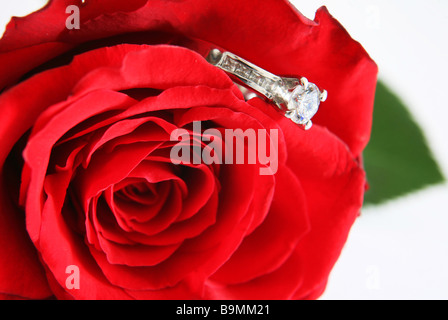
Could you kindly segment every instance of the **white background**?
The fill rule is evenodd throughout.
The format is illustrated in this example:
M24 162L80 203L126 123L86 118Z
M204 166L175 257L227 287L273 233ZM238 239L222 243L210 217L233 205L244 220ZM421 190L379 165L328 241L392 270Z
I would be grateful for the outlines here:
M442 185L434 186L379 206L365 208L353 227L346 245L331 275L327 289L321 299L448 299L448 182ZM326 1L310 0L292 0L302 13L312 19L317 8L325 4L332 15L336 17L354 38L362 44L379 66L379 75L404 101L417 121L424 129L425 135L445 177L448 177L448 111L445 97L447 90L448 65L446 61L448 49L447 39L448 23L448 1L442 0L417 1L413 0L330 0ZM2 1L0 5L0 34L12 15L21 16L38 9L45 4L45 0L22 0L18 1Z

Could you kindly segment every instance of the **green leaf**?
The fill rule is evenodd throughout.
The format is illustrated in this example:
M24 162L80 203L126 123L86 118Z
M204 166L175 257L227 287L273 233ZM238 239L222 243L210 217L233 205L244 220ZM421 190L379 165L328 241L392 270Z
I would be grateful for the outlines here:
M378 82L375 99L372 134L371 139L364 153L364 161L369 187L365 195L365 205L372 204L377 204L423 188L429 185L439 183L444 180L440 170L427 145L422 131L413 119L407 109L397 96L390 91L382 82Z

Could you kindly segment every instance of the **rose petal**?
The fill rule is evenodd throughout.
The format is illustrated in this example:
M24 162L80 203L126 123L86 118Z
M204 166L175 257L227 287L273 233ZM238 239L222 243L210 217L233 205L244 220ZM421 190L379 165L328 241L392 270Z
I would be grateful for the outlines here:
M360 45L352 39L336 20L331 17L325 7L317 11L315 21L310 21L298 12L286 1L266 0L259 9L256 16L252 14L253 7L258 7L256 0L211 3L206 0L192 0L180 2L168 2L162 1L132 2L134 10L129 10L129 4L123 4L122 8L128 13L109 11L112 15L90 16L83 21L83 27L75 32L69 32L63 40L67 43L74 43L106 37L120 33L163 29L166 25L170 25L170 31L174 30L189 37L203 40L227 49L276 74L287 75L304 76L326 89L330 94L326 106L327 112L319 112L315 122L326 126L348 144L356 158L367 143L370 132L377 67ZM47 9L41 12L42 16L57 9L53 2ZM39 36L37 41L26 40L28 45L38 42L43 43L49 40ZM258 27L258 17L262 17L264 29L261 33ZM222 28L218 22L222 21L233 28ZM20 32L26 31L24 22L19 28ZM270 48L261 55L256 53L265 48ZM279 36L278 30L289 30ZM61 26L66 17L59 17ZM4 47L8 48L8 43L4 41ZM5 38L14 36L13 32ZM29 54L34 54L30 49ZM37 15L29 19L35 19Z
M42 185L46 171L46 163L48 163L51 149L58 139L64 134L67 129L66 125L70 126L69 120L76 124L79 120L72 115L63 119L55 117L50 124L50 130L45 131L41 131L34 136L30 138L28 146L24 152L25 161L32 171L31 180L30 184L25 181L22 188L23 191L33 182L38 185ZM28 193L29 201L27 201L27 216L28 230L32 239L35 240L38 235L40 222L39 221L40 213L38 212L41 207L42 193L40 187L30 187ZM129 103L128 97L121 95L121 99L110 92L93 94L97 99L100 94L103 100L107 100L111 105L111 108L118 108ZM82 101L76 105L83 106ZM32 170L34 165L36 169ZM78 115L83 114L78 112Z
M295 294L295 298L303 298L322 286L322 279L326 279L338 257L347 238L350 229L362 206L365 183L365 174L359 164L353 157L347 146L335 136L328 131L318 126L311 131L306 133L297 131L295 125L284 119L285 136L289 147L297 151L289 154L288 163L300 180L307 200L310 220L310 232L301 239L296 249L301 262L301 269L305 276L302 285Z
M41 225L42 229L39 240L35 245L40 252L51 253L42 255L42 261L51 269L51 273L59 284L66 289L66 281L69 274L66 273L66 268L71 265L76 265L82 273L79 278L80 282L80 287L84 290L68 290L75 297L85 297L85 292L88 292L90 297L94 298L109 299L116 299L125 298L126 296L122 289L113 287L105 278L93 259L89 254L83 239L76 234L68 227L64 218L67 214L65 211L70 211L74 209L64 205L67 187L71 176L69 172L65 174L47 176L45 183L45 192L48 196L42 211L42 221Z
M278 300L291 299L295 291L301 284L305 275L301 270L299 261L297 254L293 253L285 263L281 267L274 271L250 281L239 284L225 286L221 286L211 281L207 283L205 295L211 299L222 300L226 299L241 300Z
M281 168L276 177L276 184L275 193L269 213L263 223L248 236L244 240L240 246L232 256L210 279L214 282L229 285L250 281L255 278L271 272L280 267L290 256L295 249L299 241L310 229L307 208L307 202L304 196L304 192L299 182L292 172L287 168Z
M223 197L218 212L218 221L198 237L185 241L175 254L155 267L139 267L129 268L117 265L112 265L108 263L104 254L95 250L90 251L111 283L124 288L136 290L154 290L176 285L183 279L187 281L191 277L198 281L216 270L232 253L241 241L253 217L259 212L248 211L252 197L247 194L253 194L253 190L234 183L255 169L245 165L238 165L228 171L223 182L223 189L231 187L235 192ZM228 200L231 195L232 201Z
M0 255L0 293L10 297L38 299L48 298L51 294L44 273L43 269L40 263L35 249L32 244L26 231L23 214L20 210L11 203L11 200L6 198L7 192L2 179L0 183L0 205L1 209L0 220L0 245L2 249Z
M102 228L99 228L97 233L100 245L110 264L118 264L130 266L154 266L164 261L178 249L181 243L167 246L151 246L138 244L126 245L115 243L102 236ZM100 216L106 214L100 211L105 209L100 206L96 215L100 220Z
M130 201L130 199L124 200L117 196L113 190L114 186L110 188L104 193L105 199L111 209L114 213L116 219L119 220L119 225L122 230L127 230L129 233L132 229L132 223L140 223L149 221L159 213L162 207L167 200L172 188L172 183L168 181L161 184L158 189L162 191L156 194L152 203L141 203L139 199L135 201Z

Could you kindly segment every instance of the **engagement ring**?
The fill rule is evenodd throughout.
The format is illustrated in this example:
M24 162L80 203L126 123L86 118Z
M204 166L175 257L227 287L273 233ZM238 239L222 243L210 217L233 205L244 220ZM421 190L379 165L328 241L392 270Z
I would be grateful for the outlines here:
M262 95L275 104L285 115L288 118L306 130L312 126L311 119L318 110L321 101L325 101L327 97L326 89L321 91L315 84L308 81L305 77L297 78L281 77L273 74L247 61L236 55L229 52L222 52L217 49L212 49L206 58L208 62L223 70L231 75L244 85Z

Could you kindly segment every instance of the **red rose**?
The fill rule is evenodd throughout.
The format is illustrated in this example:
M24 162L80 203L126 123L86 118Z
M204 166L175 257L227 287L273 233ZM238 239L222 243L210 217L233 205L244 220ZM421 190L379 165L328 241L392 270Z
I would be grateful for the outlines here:
M0 161L1 167L0 202L0 296L10 298L118 299L314 299L323 292L330 271L338 256L362 204L366 177L359 159L369 137L377 68L361 46L321 7L314 22L306 19L286 1L218 1L198 0L184 1L102 0L80 4L81 29L68 30L66 8L74 1L53 1L43 10L10 23L0 44L0 112ZM305 132L258 97L247 101L225 73L207 63L203 57L205 48L220 46L278 75L304 76L329 91L329 97L313 120L314 128ZM229 128L278 130L278 169L274 175L259 175L261 165L173 164L170 160L170 133L179 128L190 130L193 121L201 121L206 127L221 130ZM79 287L67 285L72 271L78 271Z

